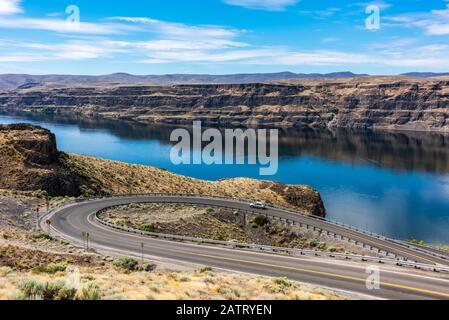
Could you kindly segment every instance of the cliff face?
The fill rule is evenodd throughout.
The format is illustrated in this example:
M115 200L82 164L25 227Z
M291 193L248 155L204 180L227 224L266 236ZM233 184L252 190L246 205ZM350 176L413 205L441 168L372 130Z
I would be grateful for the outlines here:
M51 111L59 109L90 115L129 119L145 122L190 123L194 120L200 120L207 124L258 126L298 127L302 126L317 127L373 128L449 132L449 80L435 78L431 79L381 79L361 78L359 79L342 80L301 81L286 83L228 85L192 85L86 88L42 89L29 89L9 91L0 94L0 106L4 109L44 108Z
M84 182L82 178L70 170L64 163L64 156L57 151L55 137L50 131L41 128L23 124L15 125L0 125L0 189L14 189L27 191L44 190L51 196L76 196L80 194L80 187Z

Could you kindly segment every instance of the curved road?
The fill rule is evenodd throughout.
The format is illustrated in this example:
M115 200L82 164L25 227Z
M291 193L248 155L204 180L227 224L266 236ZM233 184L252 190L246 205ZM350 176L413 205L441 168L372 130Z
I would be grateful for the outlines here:
M118 205L137 203L181 203L225 207L237 210L248 210L248 204L240 201L210 198L171 196L129 196L131 197L107 198L77 203L59 209L50 216L44 216L40 221L41 227L46 229L45 220L51 218L53 230L63 237L76 243L83 243L83 232L90 232L90 247L110 251L120 254L139 256L142 251L141 244L144 243L144 253L146 257L155 257L244 272L270 276L283 276L295 280L343 290L365 294L373 297L389 299L449 299L449 276L435 273L415 271L411 269L398 269L377 265L381 271L381 282L379 290L367 290L366 285L366 265L305 257L297 257L240 250L155 239L122 232L100 225L95 218L95 213L102 209ZM270 208L259 213L261 213L305 223L327 230L399 255L415 261L438 264L447 264L445 260L411 250L385 240L375 238L312 218L276 208Z

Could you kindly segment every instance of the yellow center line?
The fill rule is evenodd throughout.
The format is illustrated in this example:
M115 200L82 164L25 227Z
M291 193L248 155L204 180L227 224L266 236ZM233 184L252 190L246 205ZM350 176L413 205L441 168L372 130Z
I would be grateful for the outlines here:
M256 265L271 267L290 270L313 274L327 276L347 280L351 280L366 283L366 279L350 276L336 274L332 273L300 268L294 267L284 266L273 264L259 262L225 257L205 254L195 253L189 252L188 254L221 260L231 261ZM449 298L449 293L440 292L431 290L414 287L388 282L380 282L380 285L396 288L409 290L411 291L428 294L444 297L447 299Z

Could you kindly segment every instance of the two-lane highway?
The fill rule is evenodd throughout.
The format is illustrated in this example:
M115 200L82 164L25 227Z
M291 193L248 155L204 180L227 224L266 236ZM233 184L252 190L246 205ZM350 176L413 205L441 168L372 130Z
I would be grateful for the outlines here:
M89 232L91 247L115 252L122 255L132 255L139 256L141 252L141 243L144 243L144 254L149 258L154 257L238 271L270 276L284 276L294 280L360 293L379 298L394 299L449 299L449 276L425 272L413 271L409 269L395 269L380 265L375 265L381 269L380 290L368 290L366 286L366 265L305 257L296 257L217 247L161 240L122 232L101 225L95 218L95 213L102 209L118 205L137 203L181 203L216 206L244 210L248 210L248 204L239 201L211 198L171 196L148 196L108 198L78 203L57 210L51 218L52 228L62 236L74 242L82 243L83 232ZM361 234L321 221L279 209L268 208L268 214L294 220L312 219L306 223L314 223L326 230L345 233L352 238L356 236L363 240L388 248L390 252L394 250L413 260L441 263L436 258L387 242ZM50 217L44 216L41 221L41 227L45 229L45 220Z

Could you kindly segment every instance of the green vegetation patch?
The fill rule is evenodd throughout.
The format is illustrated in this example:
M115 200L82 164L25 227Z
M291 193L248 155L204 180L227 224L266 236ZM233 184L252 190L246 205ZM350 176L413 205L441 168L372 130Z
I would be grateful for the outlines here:
M50 274L54 274L58 272L65 272L68 266L68 263L66 262L60 262L58 263L51 263L44 265L42 265L34 269L33 272L39 274L45 273Z

